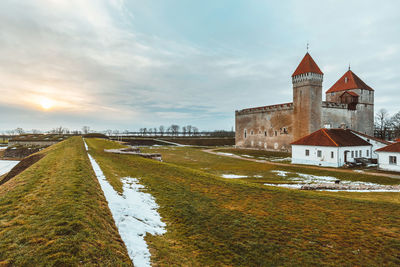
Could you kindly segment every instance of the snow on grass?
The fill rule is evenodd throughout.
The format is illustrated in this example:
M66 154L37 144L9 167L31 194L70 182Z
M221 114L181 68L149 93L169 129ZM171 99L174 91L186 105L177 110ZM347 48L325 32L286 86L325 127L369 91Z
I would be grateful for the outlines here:
M123 186L123 195L118 194L108 182L97 162L88 154L91 163L94 171L103 191L109 207L120 235L126 246L130 257L135 266L151 266L150 261L150 252L144 238L147 233L154 235L160 235L166 233L165 224L161 220L161 218L157 211L158 206L151 194L143 192L144 186L140 185L138 179L127 177L121 179ZM85 142L86 150L87 146Z
M308 174L287 172L288 171L273 170L272 173L276 173L278 176L285 177L289 175L293 175L295 176L286 178L297 183L295 184L265 184L263 185L281 187L297 189L301 189L303 186L312 184L317 185L321 185L325 184L330 185L334 185L338 178L329 176L320 176ZM399 189L395 188L389 188L376 183L365 182L359 181L340 180L340 184L337 186L344 185L349 186L349 189L334 189L334 187L331 189L314 189L317 191L323 191L338 192L342 191L349 192L399 192ZM353 189L351 188L358 188L359 189Z
M217 152L218 155L229 156L236 156L234 154L230 153L221 152Z
M270 172L275 173L279 176L284 177L288 176L286 175L290 173L290 172L278 170L273 170Z
M270 186L281 187L295 189L302 189L300 188L304 185L300 184L273 184L265 183L264 185Z
M236 179L241 178L245 178L248 176L243 175L227 174L222 174L222 177L225 178Z
M291 157L287 157L285 158L274 158L269 160L273 162L287 161L291 161L292 158Z
M247 155L240 155L243 157L249 158L253 158L253 156Z
M5 174L7 173L15 166L19 163L19 161L5 160L0 160L0 176Z

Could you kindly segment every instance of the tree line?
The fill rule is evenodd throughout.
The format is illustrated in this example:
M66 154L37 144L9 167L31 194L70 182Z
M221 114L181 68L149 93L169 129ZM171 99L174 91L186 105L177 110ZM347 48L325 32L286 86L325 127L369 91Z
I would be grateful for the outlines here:
M398 138L400 138L400 111L391 116L387 110L385 109L380 109L376 114L375 118L374 129L374 133L375 137L376 137L387 140L394 140Z

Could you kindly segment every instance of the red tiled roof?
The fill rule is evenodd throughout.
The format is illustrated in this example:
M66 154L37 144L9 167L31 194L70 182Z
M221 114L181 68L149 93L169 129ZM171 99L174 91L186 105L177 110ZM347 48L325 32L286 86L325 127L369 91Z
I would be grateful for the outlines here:
M373 89L366 84L355 74L350 70L348 70L328 91L325 92L327 93L336 92L348 90L353 89L362 89L371 91L375 91Z
M314 73L323 75L322 71L320 69L308 52L306 54L296 69L292 75L292 77L298 75L306 73Z
M400 142L397 142L395 143L382 148L376 150L376 151L389 152L400 152Z
M371 144L356 135L349 130L341 129L327 129L323 128L316 131L307 136L304 137L290 144L293 145L301 145L322 146L342 147L351 146L370 146Z

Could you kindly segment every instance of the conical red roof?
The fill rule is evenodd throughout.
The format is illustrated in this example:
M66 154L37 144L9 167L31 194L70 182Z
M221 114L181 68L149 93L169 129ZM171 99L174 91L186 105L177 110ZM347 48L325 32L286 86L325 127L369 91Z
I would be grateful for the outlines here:
M292 77L298 75L308 73L314 73L323 75L322 71L320 69L308 52L306 54L296 69L292 75Z
M362 89L371 91L375 91L373 89L366 84L356 75L350 70L348 70L330 89L325 93L328 93L342 91L353 89Z

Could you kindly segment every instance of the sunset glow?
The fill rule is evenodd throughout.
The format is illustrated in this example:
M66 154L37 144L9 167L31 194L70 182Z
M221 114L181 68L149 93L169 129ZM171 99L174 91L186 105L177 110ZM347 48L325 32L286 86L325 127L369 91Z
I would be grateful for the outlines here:
M43 109L47 110L51 109L54 105L54 101L50 99L46 98L42 98L40 101L40 104Z

